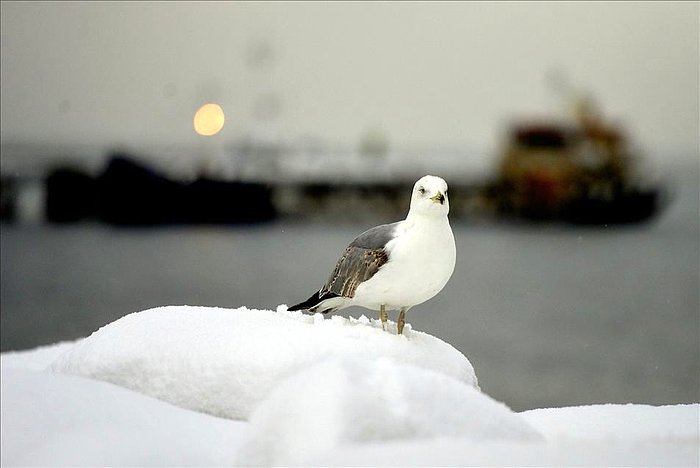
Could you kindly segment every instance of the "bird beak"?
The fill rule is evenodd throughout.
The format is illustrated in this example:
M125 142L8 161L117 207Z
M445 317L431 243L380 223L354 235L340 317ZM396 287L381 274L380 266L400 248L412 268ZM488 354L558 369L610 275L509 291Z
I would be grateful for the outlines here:
M431 200L442 205L443 203L444 205L445 198L444 194L442 192L438 192L434 197L431 197Z

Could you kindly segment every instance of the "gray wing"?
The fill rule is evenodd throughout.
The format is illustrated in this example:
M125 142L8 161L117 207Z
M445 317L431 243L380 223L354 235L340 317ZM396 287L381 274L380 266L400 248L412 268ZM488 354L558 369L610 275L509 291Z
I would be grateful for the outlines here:
M351 242L337 263L327 282L321 290L320 295L331 293L345 297L353 297L358 286L363 282L371 278L390 258L385 248L386 244L394 238L394 233L398 222L375 227L363 233Z
M388 242L394 239L396 229L400 222L390 223L374 227L361 234L351 242L350 247L354 246L369 249L375 250L384 248Z

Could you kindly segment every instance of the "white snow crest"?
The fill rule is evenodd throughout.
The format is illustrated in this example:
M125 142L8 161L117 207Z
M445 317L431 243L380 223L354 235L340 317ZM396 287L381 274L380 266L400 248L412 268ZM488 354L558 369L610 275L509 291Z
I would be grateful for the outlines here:
M11 367L2 369L0 398L2 410L0 448L0 466L74 467L215 466L230 466L238 449L238 442L247 430L248 423L223 419L183 409L123 388L95 380Z
M50 345L41 346L30 350L3 352L0 356L0 364L4 370L9 368L39 371L45 370L60 355L75 346L78 340L74 341L66 341L60 342Z
M55 372L84 376L113 383L163 400L182 407L232 419L245 419L278 383L312 364L333 356L352 358L369 363L382 357L438 372L454 378L470 386L478 386L473 368L465 356L448 344L430 335L414 331L407 325L403 336L383 331L378 321L337 316L326 319L321 314L311 315L287 311L286 306L279 306L276 311L241 308L235 309L186 306L167 306L130 314L103 327L62 354L49 368Z
M460 437L466 440L482 441L489 440L533 441L542 439L520 416L473 387L444 374L385 358L371 361L343 358L330 358L291 377L274 389L250 417L251 429L239 452L238 463L244 466L305 465L324 453L337 447L374 442Z
M182 306L160 308L132 314L106 326L87 338L21 352L1 353L1 466L227 466L236 461L245 465L372 466L697 466L700 405L600 405L530 410L518 414L478 390L471 366L462 354L437 338L407 329L406 337L384 332L377 320L303 315L280 306L277 311ZM232 417L250 417L250 422L232 421L184 410L151 398L143 393L192 409ZM94 380L42 371L52 362L55 371L111 381L140 393Z
M635 404L600 404L579 407L547 408L531 410L520 413L533 427L538 428L549 439L571 438L613 440L621 437L625 439L651 440L696 441L700 438L700 404L655 406Z

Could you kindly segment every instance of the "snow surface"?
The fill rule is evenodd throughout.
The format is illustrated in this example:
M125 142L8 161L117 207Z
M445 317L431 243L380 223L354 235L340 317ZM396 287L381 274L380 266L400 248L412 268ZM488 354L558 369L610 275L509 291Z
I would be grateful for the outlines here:
M604 405L541 409L516 413L477 390L472 368L464 357L436 338L410 330L404 338L381 331L376 321L301 316L285 312L284 306L276 312L266 311L171 307L133 314L103 328L88 338L1 356L1 466L230 466L239 463L278 463L320 466L700 466L700 405ZM209 408L231 405L229 391L245 396L245 390L265 393L240 405L250 412L256 406L249 422L224 419L178 407L137 392L94 379L43 370L53 362L55 368L85 369L131 382L158 382L168 397L204 398L197 406ZM288 367L284 375L277 360ZM227 401L214 406L215 398Z
M56 359L60 355L73 348L79 340L73 341L65 341L51 345L38 347L31 350L23 351L15 351L5 352L0 355L0 364L3 369L14 368L20 369L42 371L48 368Z
M517 414L545 437L544 441L516 441L488 440L475 442L466 438L444 437L440 438L350 445L340 445L321 456L307 461L310 465L321 466L570 466L687 466L700 467L700 404L684 405L654 406L630 404L624 405L607 404L576 407L537 409Z
M205 307L171 306L130 314L104 327L79 342L56 360L50 367L55 372L84 376L113 383L163 400L185 408L234 419L246 419L254 408L279 382L311 364L333 356L353 357L369 362L383 357L439 372L455 378L469 385L476 386L477 380L472 366L465 356L450 345L430 335L414 331L407 325L403 335L382 331L379 320L345 318L340 316L311 315L287 311L283 305L276 311L243 308L233 309Z
M630 439L610 441L573 439L555 442L475 442L458 439L417 440L341 446L320 457L307 460L305 464L311 466L394 467L398 466L449 467L478 466L534 467L698 467L698 441L649 441Z
M156 399L110 384L88 379L15 368L4 368L7 360L3 359L1 394L2 416L0 420L1 431L0 464L6 466L224 466L233 464L242 433L248 428L246 423L218 418L175 407Z
M364 442L409 439L427 439L443 436L460 436L467 440L538 440L542 437L518 415L473 387L443 374L384 358L374 361L333 357L298 373L280 384L256 410L250 420L252 426L249 436L241 449L238 462L245 466L302 465L312 456L321 454L337 446Z
M564 438L575 438L584 439L589 438L614 440L623 437L627 439L672 440L698 440L700 431L700 405L679 405L657 406L633 404L622 405L616 404L607 404L578 407L537 409L526 411L521 413L525 420L549 439Z

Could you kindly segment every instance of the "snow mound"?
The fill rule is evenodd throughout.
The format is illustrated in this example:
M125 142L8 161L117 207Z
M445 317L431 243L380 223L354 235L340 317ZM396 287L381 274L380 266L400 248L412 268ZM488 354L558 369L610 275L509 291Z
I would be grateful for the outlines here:
M3 367L0 392L2 413L0 420L1 434L0 466L135 466L228 466L234 461L239 441L248 427L247 423L222 419L178 408L153 398L107 383L76 377Z
M0 364L3 369L21 369L28 370L43 371L54 362L56 358L68 350L75 346L78 340L73 341L65 341L49 345L42 346L29 350L3 352L0 356Z
M363 445L349 445L337 448L309 462L307 466L338 467L462 467L468 466L487 467L658 467L698 467L698 441L618 440L561 439L555 442L483 441L476 442L453 438L443 438L434 440L396 441Z
M286 306L280 306L276 311L241 308L235 309L181 306L167 306L131 314L103 327L71 348L54 361L50 368L55 372L84 376L113 383L160 399L178 406L227 418L245 419L260 401L281 381L308 366L330 356L351 357L367 362L383 357L439 372L472 386L478 385L473 368L465 356L448 344L430 335L414 331L407 325L403 337L383 331L379 322L362 317L357 319L334 316L326 320L320 313L312 316L286 310Z
M612 440L617 439L696 440L700 437L700 404L655 406L634 404L604 404L576 407L535 409L520 413L533 427L538 428L548 439L567 438Z
M240 448L238 461L242 466L302 465L333 448L350 444L363 444L380 441L430 439L451 436L476 441L498 440L525 441L541 440L540 435L518 415L473 387L446 375L384 358L373 361L343 358L330 358L289 378L273 390L252 415L250 433Z

